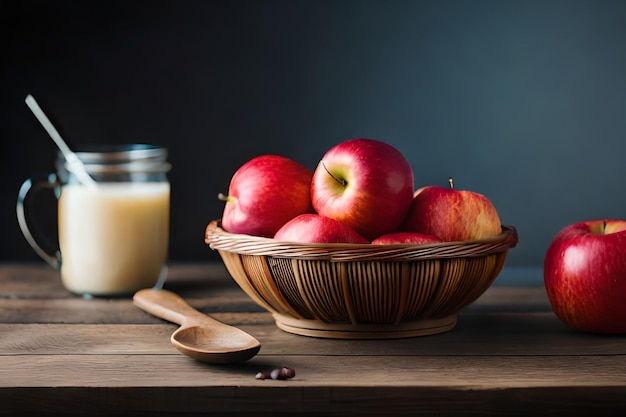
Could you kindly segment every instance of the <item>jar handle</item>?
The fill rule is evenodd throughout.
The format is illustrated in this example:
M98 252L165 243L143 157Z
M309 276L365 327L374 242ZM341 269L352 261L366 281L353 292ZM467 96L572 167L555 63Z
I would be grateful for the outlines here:
M49 264L56 269L60 269L61 263L61 254L59 249L53 250L45 250L39 243L31 231L35 230L29 226L31 222L28 209L32 200L35 196L37 191L47 188L59 190L61 184L55 174L50 174L46 176L35 177L27 179L22 185L19 190L16 208L18 222L22 232L27 241L37 254Z

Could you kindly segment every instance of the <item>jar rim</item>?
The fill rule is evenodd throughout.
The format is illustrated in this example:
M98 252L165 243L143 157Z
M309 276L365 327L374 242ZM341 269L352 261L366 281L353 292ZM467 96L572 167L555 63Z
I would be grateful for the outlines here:
M134 162L119 164L86 164L85 167L88 172L92 174L111 174L134 173L166 173L170 171L172 167L170 163L163 161L136 161ZM67 164L65 162L64 167L69 171Z
M151 160L166 161L168 154L167 148L160 146L147 144L138 143L134 144L113 145L109 144L95 144L83 145L77 148L75 152L76 156L85 164L95 164L122 163L140 160ZM59 152L57 157L61 160L65 159L63 155Z
M77 148L75 154L83 163L87 171L93 174L113 174L139 172L150 173L165 173L171 170L171 164L166 161L168 153L167 148L155 145L137 143L135 144L114 145L96 144L84 145ZM57 158L57 164L70 172L72 168L68 166L64 156L59 152Z

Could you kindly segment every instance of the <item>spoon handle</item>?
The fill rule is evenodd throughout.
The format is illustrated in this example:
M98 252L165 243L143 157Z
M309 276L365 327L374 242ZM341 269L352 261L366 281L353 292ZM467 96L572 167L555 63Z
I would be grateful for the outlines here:
M157 317L177 324L182 325L191 321L196 321L200 320L205 321L210 318L192 307L179 296L167 290L162 289L158 290L148 289L143 289L136 292L133 297L133 303L141 309Z

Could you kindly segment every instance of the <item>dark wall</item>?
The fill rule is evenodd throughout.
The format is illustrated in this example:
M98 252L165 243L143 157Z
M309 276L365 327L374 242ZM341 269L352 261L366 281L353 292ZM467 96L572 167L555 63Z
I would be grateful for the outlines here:
M558 230L571 222L605 217L626 218L626 46L626 2L618 0L368 1L45 1L19 0L0 2L1 51L0 76L1 197L0 260L37 260L18 230L15 214L15 198L21 182L33 173L50 170L56 149L23 101L30 92L54 118L72 144L149 142L168 146L174 168L169 176L173 189L170 257L174 260L218 259L203 245L204 228L210 220L219 217L223 206L215 196L227 190L230 177L243 162L260 153L278 153L294 158L313 169L324 152L334 144L356 136L381 139L399 148L413 165L417 185L444 184L454 175L457 187L479 191L494 201L504 223L517 226L521 244L511 252L508 265L540 267L549 241Z

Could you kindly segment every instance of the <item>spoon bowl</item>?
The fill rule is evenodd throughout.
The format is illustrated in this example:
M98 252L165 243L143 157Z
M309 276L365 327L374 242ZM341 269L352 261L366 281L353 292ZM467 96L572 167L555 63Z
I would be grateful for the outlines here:
M228 346L225 346L223 341L225 336L217 332L215 328L208 328L204 326L198 325L189 327L181 327L172 334L171 339L172 345L179 351L185 355L200 361L214 363L233 363L244 362L255 356L260 349L260 343L251 343L250 335L242 331L237 334L233 333L228 335ZM228 331L235 330L240 330L236 328L232 328ZM210 357L207 356L207 352L210 352Z
M169 338L172 344L180 353L202 362L217 364L225 364L245 362L256 355L259 351L261 346L258 340L244 331L216 320L194 309L177 295L167 290L144 289L135 293L133 300L134 304L141 309L160 318L181 325Z

